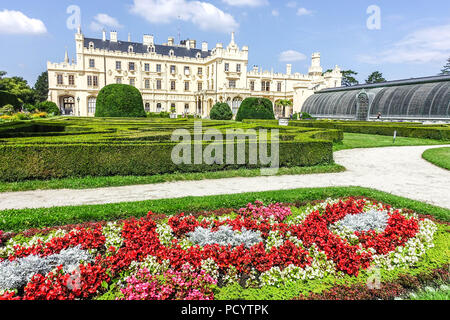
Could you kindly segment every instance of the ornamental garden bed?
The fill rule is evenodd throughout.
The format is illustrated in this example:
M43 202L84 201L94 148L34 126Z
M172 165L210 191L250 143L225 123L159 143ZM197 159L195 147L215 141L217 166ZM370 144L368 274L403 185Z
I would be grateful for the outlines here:
M173 300L248 299L252 300L289 299L394 299L427 285L448 284L449 252L449 225L428 216L419 215L410 210L394 209L390 205L362 198L329 199L298 206L288 204L256 202L240 209L222 209L194 214L179 214L171 216L149 212L147 217L26 231L18 234L2 233L0 249L0 299L51 300L74 299L125 300Z

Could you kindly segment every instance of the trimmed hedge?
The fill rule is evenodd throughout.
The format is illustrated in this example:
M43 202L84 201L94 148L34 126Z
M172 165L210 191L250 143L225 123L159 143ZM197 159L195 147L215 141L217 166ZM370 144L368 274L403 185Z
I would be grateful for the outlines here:
M37 104L36 107L39 111L48 113L49 114L60 115L60 110L56 104L54 102L50 101L45 101Z
M343 122L337 121L290 121L288 126L297 127L331 129L341 130L348 133L355 133L379 135L393 136L395 131L397 131L397 136L402 137L422 138L426 139L445 140L450 140L450 126L446 125L423 125L415 123L372 123L353 121L347 121ZM275 124L275 122L264 122L266 123ZM250 123L255 123L252 121L247 121Z
M194 121L186 119L167 120L163 119L87 119L61 118L57 120L38 120L0 125L0 138L6 139L0 147L0 181L20 181L32 179L45 179L71 177L126 175L143 176L182 172L198 172L245 168L260 168L261 164L249 164L248 153L248 140L245 148L246 160L245 164L227 165L223 164L201 165L175 165L171 159L172 149L179 143L171 141L172 132L177 129L186 129L193 134ZM284 127L256 124L247 124L225 121L202 121L203 133L210 129L216 129L223 133L228 129L256 130L261 129L278 129L280 133L280 167L310 166L333 163L332 140L342 140L342 132L335 130ZM242 145L242 141L234 141L235 147ZM209 146L211 142L205 142L204 148ZM251 141L256 142L257 137L253 137ZM193 157L195 151L191 149Z
M43 179L90 176L133 175L140 176L179 172L194 172L217 171L227 169L250 168L258 168L263 166L258 163L257 165L249 164L248 155L248 148L246 148L246 163L242 165L213 164L189 165L177 165L172 162L171 155L174 145L169 143L164 144L135 144L131 145L105 144L52 145L14 146L0 146L0 179L4 181L20 181L30 179ZM322 164L328 164L333 161L332 142L307 140L300 142L280 142L280 167L311 166ZM237 155L238 143L235 143L235 158ZM209 145L203 145L203 151Z
M21 106L21 103L18 98L14 95L5 91L0 91L0 108L6 105L12 105L16 111L20 110Z
M141 94L139 90L133 86L122 84L111 84L102 88L97 97L95 117L146 117L146 114Z
M246 119L275 119L272 102L266 98L246 98L242 103L240 107L236 116L236 121L242 121Z
M233 118L233 114L231 109L229 105L226 103L218 103L216 104L215 104L210 112L210 119L213 120L230 120Z

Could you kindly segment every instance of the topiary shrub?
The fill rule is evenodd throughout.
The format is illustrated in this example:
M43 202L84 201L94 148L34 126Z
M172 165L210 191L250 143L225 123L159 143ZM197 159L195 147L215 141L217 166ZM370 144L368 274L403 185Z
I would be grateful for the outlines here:
M0 91L0 107L2 107L6 105L12 105L16 111L19 111L21 106L21 103L19 99L14 95L8 92L4 91Z
M216 103L213 107L210 113L210 119L213 120L230 120L233 118L233 114L231 109L227 103Z
M112 84L104 87L99 93L97 99L96 110L95 117L146 117L143 101L140 91L136 88L132 86L123 84Z
M60 115L60 110L56 104L57 103L55 103L51 101L45 101L37 104L36 107L39 111L44 112L48 114Z
M264 98L246 98L242 103L240 107L236 117L236 121L242 121L246 119L275 119L272 102L268 99Z
M3 115L12 115L14 112L15 111L13 106L9 104L6 105L1 108L0 109L0 114Z

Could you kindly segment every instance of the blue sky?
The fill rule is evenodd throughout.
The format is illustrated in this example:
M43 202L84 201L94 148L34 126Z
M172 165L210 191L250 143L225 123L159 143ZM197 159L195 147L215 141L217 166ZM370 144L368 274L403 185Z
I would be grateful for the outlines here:
M79 1L53 0L20 0L10 1L0 0L0 70L5 70L10 75L21 75L33 85L39 73L45 70L47 61L62 62L66 46L70 57L74 57L74 31L67 28L67 8L72 5L78 5L81 11L81 24L84 35L91 37L101 37L101 28L116 29L119 34L119 39L126 40L130 32L133 40L141 42L143 33L154 34L156 43L165 43L170 35L177 40L179 31L182 39L196 39L198 44L207 40L211 49L218 41L228 45L230 38L229 31L236 30L236 41L240 46L249 45L249 69L256 64L264 69L284 72L286 63L292 63L294 72L306 73L312 52L320 51L322 55L322 66L326 69L338 65L343 69L351 69L359 72L358 79L363 82L372 71L380 70L388 80L434 75L439 72L450 54L450 0L413 1L399 0L310 1L240 0L124 0L120 1L102 0ZM380 28L370 30L367 26L367 21L371 15L366 12L371 4L380 8Z

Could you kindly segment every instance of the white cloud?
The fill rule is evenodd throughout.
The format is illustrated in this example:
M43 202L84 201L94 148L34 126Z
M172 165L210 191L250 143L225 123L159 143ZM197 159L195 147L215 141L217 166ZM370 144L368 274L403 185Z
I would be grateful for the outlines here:
M278 17L280 13L279 12L277 9L273 9L271 13L272 13L272 15L277 17L277 15Z
M421 29L411 33L401 40L389 46L389 48L380 51L380 53L359 55L358 58L359 61L371 64L390 63L425 63L442 61L448 58L450 54L450 23L449 25L445 25Z
M305 60L308 57L302 53L298 52L294 50L289 50L282 52L279 56L279 61L282 62L292 62Z
M256 7L260 6L269 5L268 0L222 0L222 1L231 6L245 6Z
M119 29L123 27L118 21L117 19L103 13L99 13L94 17L94 21L91 23L90 28L94 31L100 31L105 28L112 28Z
M305 8L300 8L297 10L297 14L298 16L311 15L312 13L313 12Z
M298 5L297 4L295 1L291 1L287 3L286 6L290 8L294 8Z
M130 12L141 16L151 23L169 23L178 19L192 23L202 30L209 31L228 32L235 31L239 26L234 17L229 14L224 12L213 5L206 2L181 0L135 0Z
M27 34L36 35L48 33L45 24L41 20L37 19L30 18L25 15L19 11L11 11L6 9L0 12L0 34Z

